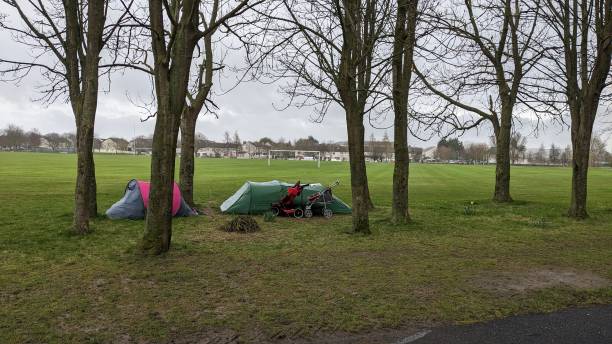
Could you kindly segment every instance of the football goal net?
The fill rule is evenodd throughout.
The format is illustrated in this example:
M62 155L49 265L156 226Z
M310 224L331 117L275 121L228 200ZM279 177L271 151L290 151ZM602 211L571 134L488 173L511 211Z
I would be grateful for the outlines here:
M317 161L317 167L320 168L321 156L321 151L294 150L268 150L268 166L271 166L271 160L296 160Z

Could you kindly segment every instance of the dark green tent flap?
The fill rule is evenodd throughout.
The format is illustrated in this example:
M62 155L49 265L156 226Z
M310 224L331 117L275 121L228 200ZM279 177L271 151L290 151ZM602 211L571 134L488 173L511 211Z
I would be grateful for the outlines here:
M267 182L254 182L248 181L234 194L225 201L220 207L222 212L236 214L260 214L270 210L271 204L278 201L285 195L287 190L292 184L285 183L274 180ZM295 204L303 206L306 202L309 196L317 192L325 190L325 186L318 184L311 184L305 188L299 197L295 199ZM334 201L327 205L333 212L339 214L351 214L351 208L339 198L334 195Z

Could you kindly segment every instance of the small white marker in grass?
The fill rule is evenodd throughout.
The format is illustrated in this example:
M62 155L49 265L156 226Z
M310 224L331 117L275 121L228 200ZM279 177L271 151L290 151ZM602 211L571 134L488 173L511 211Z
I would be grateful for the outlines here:
M403 338L392 344L407 344L415 341L424 337L430 333L431 333L431 330L424 330L419 332L418 332L408 337Z

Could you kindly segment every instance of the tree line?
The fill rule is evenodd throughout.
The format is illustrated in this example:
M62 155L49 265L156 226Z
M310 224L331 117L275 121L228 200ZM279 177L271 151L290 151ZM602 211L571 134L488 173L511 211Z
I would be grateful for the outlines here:
M4 150L19 151L44 151L48 150L54 152L60 151L67 152L76 152L76 134L72 132L61 133L51 132L43 134L36 128L27 131L15 124L10 124L5 128L0 130L0 149ZM94 137L92 146L94 150L98 150L102 149L102 142L105 140L112 140L116 145L118 151L127 151L130 144L126 139L119 137L110 137L106 139L102 139ZM143 136L135 138L140 147L140 142L147 139Z
M76 147L75 143L76 135L70 132L61 134L53 133L41 134L37 128L27 131L16 125L10 124L0 131L0 149L14 151L37 151L46 150L54 152L73 152ZM511 164L529 164L569 166L572 155L571 144L563 147L553 144L547 147L541 144L537 150L527 150L527 138L518 132L511 135L510 148ZM437 144L433 158L442 162L456 161L462 163L488 163L495 154L495 140L491 137L491 144L483 143L475 143L465 144L457 138L442 138ZM321 142L312 136L290 140L281 137L276 140L266 137L250 142L264 149L307 150L326 152L341 152L346 151L346 147L343 143ZM365 142L365 148L368 158L375 161L391 161L394 153L393 145L386 132L381 139L376 138L374 134L370 135L369 140ZM196 133L194 141L195 150L215 145L224 144L226 148L242 152L242 145L247 141L242 141L237 131L232 136L226 131L222 142L216 142L209 140L203 133ZM597 134L592 137L590 153L590 166L612 166L612 153L608 152L605 141ZM138 151L149 150L152 144L152 136L141 135L129 140L119 137L110 137L118 151L129 151L135 147ZM409 146L411 161L429 161L422 156L422 148ZM93 150L102 150L102 139L94 138Z
M14 151L55 151L74 152L76 145L76 133L66 133L60 134L52 132L43 135L37 128L27 131L15 124L10 124L5 128L0 130L0 149ZM309 136L292 140L281 137L276 140L264 136L258 140L248 142L264 151L271 149L286 150L305 150L325 152L343 152L347 150L345 142L323 142L310 135ZM135 149L139 152L148 152L152 148L153 135L140 135L128 140L122 137L109 137L105 139L94 137L93 147L94 151L103 149L102 141L112 140L117 151L129 152ZM241 140L237 130L232 136L227 130L222 141L216 142L210 139L200 132L196 133L194 139L194 152L201 148L212 147L231 149L239 153L243 151L243 145L248 141ZM373 133L366 142L366 149L371 159L378 161L385 161L390 160L393 153L393 145L385 131L382 139L378 140ZM422 149L418 147L410 147L411 153L420 155Z
M510 156L511 164L523 164L568 166L572 160L572 148L569 144L563 148L553 143L546 147L542 143L537 150L527 148L527 138L518 133L511 134L510 147ZM491 140L491 145L484 143L473 143L466 145L457 138L443 138L437 144L433 158L439 161L453 161L461 163L488 163L492 157L496 157L496 149L494 137ZM604 141L600 136L595 134L592 138L590 152L589 166L612 166L612 153L608 152Z
M73 227L77 233L88 233L90 219L97 215L95 171L93 152L94 127L101 82L108 82L113 72L129 69L146 74L152 83L151 117L155 117L151 165L151 191L141 251L157 255L170 249L172 226L170 209L179 131L181 151L194 153L195 123L201 113L215 113L213 91L215 77L225 68L222 48L238 44L245 61L240 80L279 81L288 106L312 108L314 121L322 121L330 109L340 109L345 114L350 161L353 231L370 233L369 211L372 207L365 161L365 124L393 114L394 151L393 196L390 221L399 225L410 221L408 193L409 164L408 131L433 131L445 136L485 125L492 129L495 145L496 174L492 200L511 203L510 184L511 147L513 128L526 115L539 119L549 117L567 124L571 130L572 170L571 198L568 215L575 218L587 218L587 183L593 128L601 104L609 99L610 65L612 54L612 0L450 0L445 2L408 0L208 0L103 0L97 1L63 0L29 1L1 0L12 13L0 19L0 27L31 52L29 60L0 56L0 74L16 82L35 70L43 77L41 102L68 101L73 111L76 128L77 173ZM194 154L181 154L179 182L188 195L193 194Z

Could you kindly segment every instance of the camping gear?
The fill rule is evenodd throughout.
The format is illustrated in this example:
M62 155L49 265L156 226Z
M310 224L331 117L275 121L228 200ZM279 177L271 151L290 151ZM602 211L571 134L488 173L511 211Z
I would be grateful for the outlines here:
M287 189L287 194L278 202L271 204L271 211L273 215L278 216L280 215L293 216L297 218L301 218L304 214L304 210L300 207L295 205L294 202L295 198L300 195L304 188L310 184L301 185L299 179L293 186Z
M146 214L146 209L148 208L150 187L150 183L145 181L139 181L133 178L126 186L124 196L117 202L110 207L106 212L107 217L111 219L144 219ZM194 216L198 215L196 211L189 207L182 197L178 185L174 183L173 191L172 212L172 216Z
M339 185L339 180L335 180L337 181L330 185L322 192L318 192L308 197L308 201L304 209L304 215L307 219L313 216L315 211L319 212L326 218L331 218L333 215L333 210L328 207L334 200L332 193L333 188Z
M283 197L287 194L287 190L294 185L275 180L266 182L254 182L248 181L221 205L221 211L225 213L238 214L261 214L270 211L270 205ZM309 197L318 192L323 192L326 188L320 184L311 184L302 188L302 192L293 199L296 206L305 207ZM351 208L339 198L333 195L333 202L327 204L327 208L332 210L336 214L351 214Z

